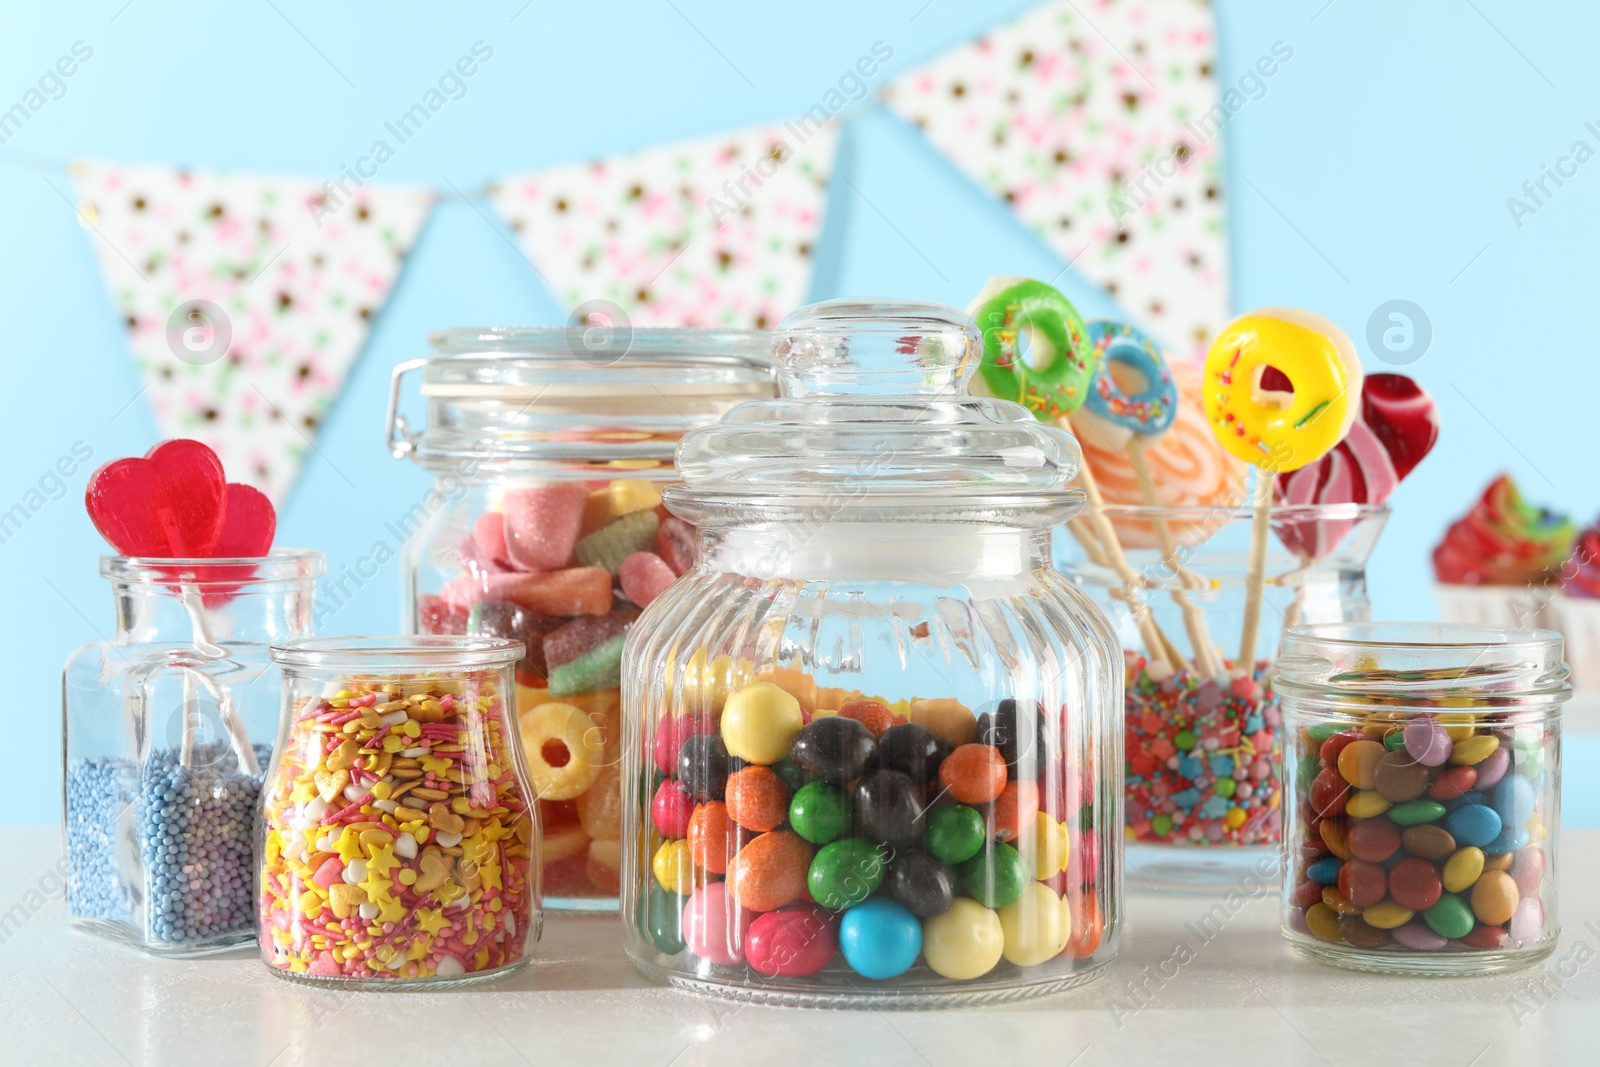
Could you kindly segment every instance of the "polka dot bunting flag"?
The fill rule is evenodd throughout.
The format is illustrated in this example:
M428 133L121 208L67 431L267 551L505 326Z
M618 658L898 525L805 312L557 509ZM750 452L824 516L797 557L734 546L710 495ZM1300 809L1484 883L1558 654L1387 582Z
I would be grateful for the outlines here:
M516 232L526 255L569 310L599 299L619 306L634 326L771 328L785 313L806 301L837 140L837 128L801 122L735 132L502 179L489 188L491 202Z
M1222 199L1221 130L1245 99L1232 89L1220 105L1213 71L1215 36L1211 11L1203 0L1068 0L1046 4L894 81L883 92L888 107L915 125L956 167L996 195L1084 277L1108 290L1133 319L1175 349L1200 354L1228 318L1227 255Z
M302 180L79 162L72 169L80 214L125 327L161 436L199 439L218 453L230 478L253 485L282 503L400 271L435 197L431 191L389 186L339 189Z

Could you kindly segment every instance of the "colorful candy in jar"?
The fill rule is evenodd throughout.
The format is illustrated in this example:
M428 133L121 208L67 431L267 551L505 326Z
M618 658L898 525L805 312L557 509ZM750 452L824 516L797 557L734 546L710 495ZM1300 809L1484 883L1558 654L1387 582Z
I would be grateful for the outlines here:
M802 704L820 690L808 676L785 670L733 689L718 712L709 703L657 721L650 759L662 773L651 803L648 881L638 892L641 924L658 951L724 967L747 966L758 976L799 978L831 967L874 982L898 977L921 962L937 976L964 981L983 977L1005 960L1022 967L1093 956L1100 944L1102 921L1094 896L1098 865L1082 791L1087 780L1062 766L1049 716L1006 699L978 717L953 700L918 700L895 704L823 688L825 706ZM1040 778L1016 778L1019 768Z
M487 673L463 672L432 676L342 679L328 696L314 695L296 707L276 776L267 788L260 891L260 942L264 960L278 972L316 979L420 981L458 978L501 970L524 961L537 934L536 832L528 797L520 783L504 696Z
M658 483L641 477L609 481L577 480L505 487L498 508L477 515L458 549L461 573L436 594L419 598L420 627L424 632L487 634L523 641L528 652L516 670L521 738L544 816L544 893L552 898L605 898L617 895L620 875L620 674L623 643L638 614L695 561L694 529L662 509Z

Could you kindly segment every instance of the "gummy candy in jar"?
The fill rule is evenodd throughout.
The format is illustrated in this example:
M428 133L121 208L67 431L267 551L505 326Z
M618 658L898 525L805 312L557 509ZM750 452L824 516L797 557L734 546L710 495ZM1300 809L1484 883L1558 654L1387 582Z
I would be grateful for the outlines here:
M798 309L777 328L773 348L783 397L744 405L684 439L677 456L684 484L665 490L667 508L702 530L701 562L642 613L624 649L624 917L629 955L646 974L684 988L774 1004L986 1004L1058 991L1090 981L1116 954L1121 917L1121 667L1106 619L1050 563L1051 530L1081 507L1075 439L1010 401L968 395L981 352L978 332L962 311L933 304L837 302Z
M1561 635L1552 631L1501 629L1461 624L1363 623L1300 626L1286 632L1276 668L1287 736L1286 874L1281 909L1283 934L1296 951L1313 960L1365 971L1441 975L1483 974L1527 966L1552 954L1559 931L1557 881L1561 712L1571 694Z
M662 507L661 490L677 478L672 453L681 436L744 401L773 395L766 332L585 326L573 328L454 330L433 335L431 356L399 366L394 373L389 443L395 456L408 456L433 475L433 489L416 491L417 506L397 514L388 528L395 546L403 543L403 627L414 633L498 636L525 644L515 671L515 701L523 744L544 824L545 905L558 909L615 909L621 867L620 674L623 643L643 607L693 565L697 539L689 525ZM419 370L426 421L414 431L399 412L402 378Z
M262 800L258 929L262 959L279 976L330 985L461 984L500 977L527 962L540 935L538 812L520 755L512 705L512 667L523 648L504 639L448 635L304 639L271 648L284 679L279 737Z
M323 555L314 551L271 548L276 526L272 506L254 488L228 483L216 455L198 441L174 440L159 444L144 456L113 460L92 475L86 497L90 518L118 554L100 557L99 570L115 600L115 622L108 639L78 648L63 672L64 818L68 920L74 927L118 940L158 956L195 956L234 949L255 940L253 885L256 812L278 718L279 674L267 651L271 639L309 634Z

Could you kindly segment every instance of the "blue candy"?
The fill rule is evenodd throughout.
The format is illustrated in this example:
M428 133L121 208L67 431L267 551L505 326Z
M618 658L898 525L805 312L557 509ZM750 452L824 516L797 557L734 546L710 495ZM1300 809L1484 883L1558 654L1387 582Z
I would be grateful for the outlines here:
M1167 431L1175 418L1178 401L1177 389L1165 360L1155 343L1130 325L1097 319L1087 324L1089 339L1102 355L1083 407L1092 416L1127 434L1152 436ZM1131 395L1124 391L1112 371L1113 364L1120 364L1142 380L1144 386Z
M1482 851L1488 855L1499 855L1517 851L1528 845L1530 838L1530 833L1524 828L1517 826L1509 826L1502 829L1498 835L1490 842L1482 846Z
M1448 830L1459 845L1483 848L1496 840L1502 829L1502 821L1498 813L1492 808L1480 803L1470 803L1449 813L1446 821Z
M1453 811L1469 805L1485 805L1489 799L1482 791L1468 791L1446 802L1446 811Z
M1536 798L1534 787L1528 779L1520 775L1507 775L1490 793L1490 804L1501 817L1503 823L1509 826L1517 826L1525 822L1533 814Z
M1337 857L1329 856L1310 864L1307 869L1307 874L1309 879L1323 885L1330 885L1336 883L1342 863Z
M922 949L922 927L916 916L902 905L886 898L872 898L846 910L841 921L839 936L840 948L847 964L858 973L870 979L888 979L903 973L914 964Z

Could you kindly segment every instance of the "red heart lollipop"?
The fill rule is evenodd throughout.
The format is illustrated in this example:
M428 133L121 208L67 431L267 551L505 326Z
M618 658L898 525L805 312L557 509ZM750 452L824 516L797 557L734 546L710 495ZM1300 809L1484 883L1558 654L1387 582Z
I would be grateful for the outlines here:
M1419 385L1404 375L1386 373L1369 375L1364 379L1361 412L1345 439L1320 460L1279 479L1275 502L1285 505L1353 503L1382 504L1431 449L1438 438L1439 422L1435 401ZM1286 548L1313 559L1330 552L1355 524L1349 520L1281 522L1275 526Z
M250 558L264 556L269 552L274 538L276 521L275 510L267 497L253 487L239 483L228 483L225 488L223 524L211 555L220 558Z
M90 479L86 493L86 507L95 527L116 551L126 556L158 558L201 558L211 556L224 522L225 477L219 460L209 447L193 440L177 439L156 444L143 458L131 457L105 463Z

